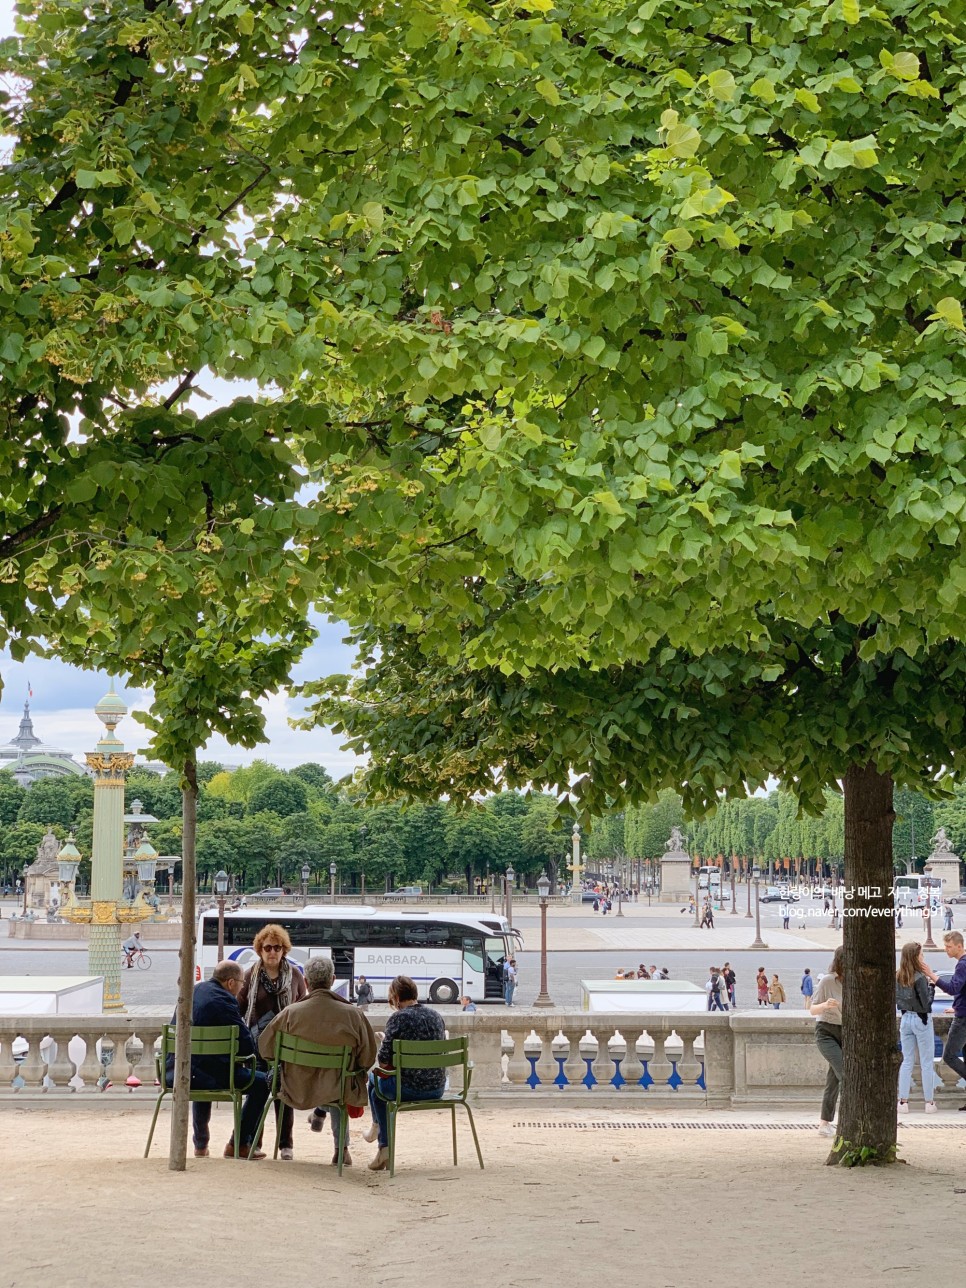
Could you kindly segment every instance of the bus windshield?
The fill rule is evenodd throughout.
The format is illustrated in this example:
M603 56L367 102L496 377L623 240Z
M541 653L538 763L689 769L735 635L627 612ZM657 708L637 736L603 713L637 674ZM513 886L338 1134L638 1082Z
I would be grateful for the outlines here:
M503 1002L503 962L522 947L522 937L502 917L416 910L311 906L303 909L245 910L223 915L223 955L247 968L258 958L251 944L259 930L268 923L283 926L293 943L288 959L300 970L314 956L328 956L334 961L336 977L333 990L354 1001L357 980L363 975L371 986L375 1000L386 1001L390 982L398 974L410 975L418 987L420 999L439 1004L456 1003L463 994L475 1001ZM200 917L196 954L196 979L209 978L218 959L219 914L211 909Z

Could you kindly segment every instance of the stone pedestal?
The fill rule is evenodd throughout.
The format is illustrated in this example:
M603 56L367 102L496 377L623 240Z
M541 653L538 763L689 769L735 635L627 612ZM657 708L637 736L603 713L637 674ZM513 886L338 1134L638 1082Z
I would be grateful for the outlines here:
M684 844L684 839L679 828L674 827L666 844L666 851L661 860L661 881L660 902L677 903L687 903L691 891L691 861Z

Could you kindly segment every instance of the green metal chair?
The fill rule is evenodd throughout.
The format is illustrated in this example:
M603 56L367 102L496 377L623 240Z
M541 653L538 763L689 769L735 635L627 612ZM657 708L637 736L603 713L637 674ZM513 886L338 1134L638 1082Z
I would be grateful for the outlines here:
M242 1102L250 1087L251 1076L245 1086L236 1086L236 1073L239 1069L254 1074L257 1058L253 1055L242 1057L238 1055L239 1029L235 1026L192 1026L190 1030L191 1056L228 1056L230 1071L228 1088L213 1090L189 1089L188 1102L232 1103L234 1116L234 1152L237 1159L239 1149ZM161 1048L156 1063L158 1080L162 1088L155 1106L144 1156L148 1156L162 1102L166 1096L173 1096L173 1089L166 1086L165 1074L168 1056L174 1056L176 1039L175 1025L164 1025L162 1029Z
M386 1104L389 1147L389 1169L391 1178L394 1174L397 1117L401 1114L445 1109L451 1113L454 1167L458 1164L456 1121L456 1109L459 1105L466 1110L480 1167L485 1168L473 1117L468 1101L473 1065L469 1058L469 1037L463 1037L432 1041L421 1041L397 1039L393 1043L393 1073L396 1089L394 1099L381 1094L379 1077L375 1081L376 1096ZM401 1099L403 1082L406 1071L428 1069L462 1070L462 1085L458 1089L445 1092L441 1100L405 1101Z
M273 1104L282 1104L281 1085L281 1068L283 1064L320 1070L333 1070L339 1073L339 1099L325 1107L340 1109L340 1127L337 1153L339 1176L343 1174L343 1164L348 1123L348 1115L345 1101L346 1081L355 1071L352 1066L352 1049L347 1046L334 1046L319 1044L288 1033L277 1032L275 1049L271 1071L270 1092L254 1138L256 1142L260 1140L269 1111ZM277 1118L273 1160L278 1158L280 1131Z

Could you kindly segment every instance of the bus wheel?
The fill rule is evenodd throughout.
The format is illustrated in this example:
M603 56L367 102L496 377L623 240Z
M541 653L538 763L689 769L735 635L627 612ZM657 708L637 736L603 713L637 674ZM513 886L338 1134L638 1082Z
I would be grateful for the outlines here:
M429 990L429 1001L436 1003L454 1003L458 1001L459 991L457 984L452 980L443 978L434 981Z

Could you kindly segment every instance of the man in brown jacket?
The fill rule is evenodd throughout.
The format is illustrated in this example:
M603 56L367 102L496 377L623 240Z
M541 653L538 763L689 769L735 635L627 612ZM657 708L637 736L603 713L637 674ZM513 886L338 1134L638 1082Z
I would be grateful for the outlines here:
M309 992L307 997L283 1009L264 1030L259 1040L259 1053L270 1061L274 1055L277 1032L291 1034L321 1045L348 1046L352 1049L353 1068L360 1071L347 1079L345 1100L348 1105L365 1106L368 1102L366 1073L375 1061L377 1046L374 1034L367 1018L360 1010L330 990L335 977L332 959L320 957L309 961L304 973ZM339 1072L334 1070L316 1070L282 1063L281 1072L281 1096L285 1103L297 1109L313 1108L313 1129L321 1128L322 1119L315 1107L329 1106L333 1112L331 1124L335 1143L333 1164L337 1164L340 1112L334 1104L339 1095ZM344 1165L350 1165L348 1127L345 1142Z

